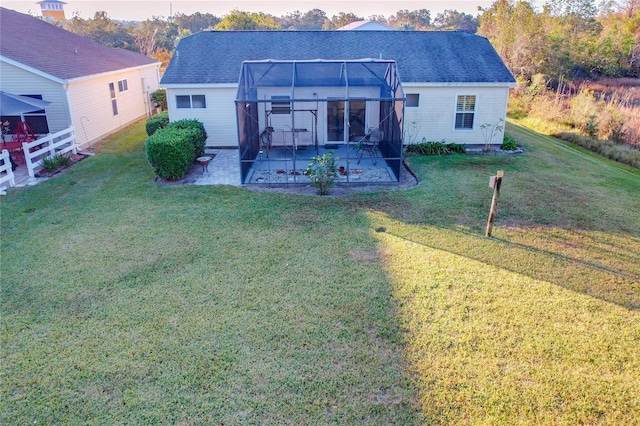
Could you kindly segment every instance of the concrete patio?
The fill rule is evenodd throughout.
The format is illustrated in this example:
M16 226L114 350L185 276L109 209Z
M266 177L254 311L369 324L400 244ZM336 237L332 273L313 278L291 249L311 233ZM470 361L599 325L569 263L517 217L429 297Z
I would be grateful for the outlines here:
M250 172L253 184L246 185L247 187L284 186L294 183L293 187L310 184L308 177L292 171L305 169L314 155L322 155L331 151L338 158L337 165L345 167L345 171L336 180L336 184L346 184L350 186L366 186L366 184L381 184L385 185L396 183L384 160L378 157L375 159L365 154L359 164L353 147L340 146L331 148L320 146L317 154L315 149L298 150L294 152L275 149L270 152L269 159L264 153L254 161ZM191 184L196 185L222 185L241 186L239 153L238 149L228 149L206 148L205 154L213 157L205 169L198 163L194 163L183 179L175 182L164 182L169 185ZM14 172L16 187L22 187L33 186L50 178L47 177L29 177L26 165L19 165Z
M375 157L367 152L362 152L353 144L338 144L330 146L319 145L317 149L311 146L296 150L284 148L271 149L269 153L264 150L252 164L248 174L247 185L262 184L308 184L312 181L304 173L314 157L332 153L336 161L339 172L336 182L353 184L370 183L393 183L397 181L393 172L388 166L386 161L381 158L380 152L376 150Z

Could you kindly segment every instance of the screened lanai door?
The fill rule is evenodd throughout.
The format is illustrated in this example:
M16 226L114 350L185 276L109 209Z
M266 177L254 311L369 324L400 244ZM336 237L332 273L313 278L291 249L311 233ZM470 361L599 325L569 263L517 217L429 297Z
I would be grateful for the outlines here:
M333 150L342 154L336 157L345 168L340 178L346 183L384 182L388 172L390 181L399 181L402 169L403 119L405 98L394 61L370 59L342 60L282 60L269 59L258 61L245 61L242 65L236 100L236 110L242 184L308 184L311 178L303 172L310 162L305 156L319 155ZM359 162L357 156L360 151L349 141L360 141L372 127L379 129L376 150ZM310 151L303 141L311 142L315 149Z
M327 141L331 143L341 143L345 141L345 110L348 110L348 119L347 123L348 127L347 140L353 140L354 138L365 134L366 104L366 100L351 100L346 102L343 100L329 100L327 103Z

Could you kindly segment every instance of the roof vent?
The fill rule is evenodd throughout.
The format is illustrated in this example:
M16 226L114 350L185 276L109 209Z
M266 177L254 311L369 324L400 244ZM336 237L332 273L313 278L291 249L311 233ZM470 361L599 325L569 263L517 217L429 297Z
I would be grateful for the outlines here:
M77 54L78 54L78 49L76 48L74 48L74 53Z

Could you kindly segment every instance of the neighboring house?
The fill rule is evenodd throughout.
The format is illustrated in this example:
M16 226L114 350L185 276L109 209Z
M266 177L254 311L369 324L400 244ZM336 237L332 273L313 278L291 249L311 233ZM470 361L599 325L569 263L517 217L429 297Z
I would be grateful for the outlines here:
M516 81L486 38L464 32L408 31L213 31L198 33L182 39L159 85L166 88L170 120L193 118L203 122L209 137L206 145L216 147L242 147L247 136L256 140L257 135L245 135L248 124L238 122L240 106L249 92L239 93L239 87L252 91L257 107L246 104L247 111L253 108L251 120L255 121L255 130L261 132L270 126L277 130L311 126L310 115L295 110L311 108L314 101L316 112L312 114L317 123L313 137L320 144L349 142L367 130L382 126L384 102L394 102L396 113L394 126L398 127L404 138L399 143L413 143L421 140L455 142L471 147L484 145L483 124L496 124L505 119L509 89ZM320 74L302 77L297 74L304 64L318 60L331 60L335 69L346 70L348 62L365 66L376 61L396 61L402 101L398 107L395 98L382 96L380 87L373 85L364 87L353 80L349 88L347 75L340 71L340 83L330 83ZM271 72L277 68L297 70L286 80L269 83L273 75L253 76L249 85L243 62L248 61L268 61ZM502 141L503 133L499 131L493 143L498 144ZM259 66L254 63L248 66L255 70Z
M342 31L345 30L370 31L392 31L393 28L385 24L378 21L372 20L363 20L359 21L356 21L339 28L337 29Z
M29 96L52 102L45 110L24 115L24 119L37 134L54 133L74 125L78 146L87 146L151 113L154 107L151 103L150 94L159 87L159 62L140 54L128 50L109 48L96 42L69 32L36 18L0 7L0 86L3 91L19 95ZM20 117L1 117L11 122L13 129Z
M63 21L66 19L64 9L65 2L57 0L44 0L37 3L40 5L43 19L53 21Z

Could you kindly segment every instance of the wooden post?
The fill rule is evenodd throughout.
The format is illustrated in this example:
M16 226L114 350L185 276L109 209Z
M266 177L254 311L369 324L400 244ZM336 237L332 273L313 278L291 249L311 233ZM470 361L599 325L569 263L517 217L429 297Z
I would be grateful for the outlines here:
M501 183L504 173L502 170L498 170L496 175L491 177L489 186L493 188L494 190L490 211L485 234L489 238L491 235L495 214L497 203L499 196Z

